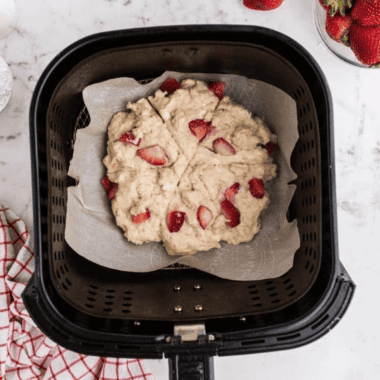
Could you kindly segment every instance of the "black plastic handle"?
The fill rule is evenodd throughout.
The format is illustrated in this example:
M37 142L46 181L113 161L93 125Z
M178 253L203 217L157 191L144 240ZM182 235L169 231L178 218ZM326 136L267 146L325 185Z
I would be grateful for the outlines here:
M200 355L189 355L177 354L169 357L169 380L214 380L214 365L212 356Z

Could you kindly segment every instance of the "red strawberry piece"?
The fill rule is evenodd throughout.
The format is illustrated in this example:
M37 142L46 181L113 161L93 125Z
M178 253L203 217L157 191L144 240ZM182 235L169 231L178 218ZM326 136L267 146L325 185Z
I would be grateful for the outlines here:
M211 122L208 122L202 119L196 119L189 122L189 128L192 134L196 136L200 142L215 129L211 124Z
M351 18L359 23L359 24L367 26L380 26L380 0L356 0L353 8L351 12Z
M260 199L261 199L264 197L265 193L265 188L264 184L262 180L254 177L248 183L250 187L250 191L253 197Z
M197 214L197 218L202 229L206 229L208 225L211 221L213 217L213 215L211 211L206 207L202 205L198 207Z
M107 198L110 200L114 199L118 189L118 184L113 182L109 180L108 176L106 175L101 181L107 193Z
M243 3L246 7L251 9L264 11L267 10L272 10L278 8L283 2L283 0L244 0Z
M240 189L241 186L240 185L238 182L235 182L231 187L227 188L224 195L225 195L225 199L226 199L232 203L234 203L234 200L236 195Z
M103 185L103 186L107 193L111 190L113 184L114 183L110 181L107 175L101 180L101 181Z
M327 5L325 5L325 0L319 0L320 3L323 8L327 11L331 10L329 9L331 8Z
M356 57L359 61L366 65L372 66L376 66L380 64L380 27L363 26L357 23L353 23L350 29L349 38L350 42L350 46Z
M178 232L181 228L184 222L186 214L185 212L178 211L174 210L169 213L167 217L167 225L170 232L173 233Z
M113 200L115 197L118 190L118 185L119 184L115 183L111 190L108 192L107 197L109 200Z
M268 142L267 144L263 146L266 150L267 150L268 154L272 154L275 150L277 147L277 145L276 144L272 142Z
M134 134L131 132L125 132L120 136L119 141L120 141L127 144L128 145L134 145L139 146L141 142L141 138L135 138Z
M235 227L240 224L240 213L236 207L228 200L223 200L221 203L221 211L224 216L228 221L226 224L232 228Z
M173 94L177 89L182 88L182 85L175 79L171 77L172 78L168 78L165 82L163 82L160 88L160 90L164 92L166 91L168 94L169 95Z
M236 154L236 150L233 147L228 141L223 138L218 138L213 141L213 146L215 154L216 153L218 153L224 156L232 155Z
M349 32L349 28L351 27L352 21L351 17L348 15L343 16L339 13L337 13L333 16L326 12L326 18L325 29L330 38L338 42L348 45L348 40L347 36Z
M140 149L137 151L137 155L141 157L142 159L155 166L162 166L166 164L169 160L164 149L158 145L157 145L146 148Z
M222 100L223 96L224 96L225 84L224 82L209 82L208 85L209 90L214 93L215 96L220 100Z
M139 215L135 215L137 216L131 215L131 219L133 223L140 224L144 222L150 218L150 210L148 209L146 209L146 212L138 214Z

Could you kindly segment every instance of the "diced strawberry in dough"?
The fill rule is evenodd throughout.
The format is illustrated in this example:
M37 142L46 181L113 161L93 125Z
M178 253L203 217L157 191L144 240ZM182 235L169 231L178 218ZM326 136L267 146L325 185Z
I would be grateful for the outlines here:
M165 82L163 82L160 88L160 90L164 92L166 91L168 94L169 95L173 94L177 89L182 88L182 86L176 79L172 78L168 78Z
M226 199L232 203L234 203L235 197L236 195L239 191L241 187L239 183L237 182L234 183L234 184L225 191L225 199Z
M206 207L202 205L198 207L197 214L197 218L202 229L206 229L213 217L213 215L211 211Z
M108 176L105 176L101 181L107 193L107 197L109 200L113 200L114 199L118 189L118 184L113 182L109 180Z
M260 199L261 199L264 197L265 193L265 188L264 184L262 180L257 178L253 178L249 181L250 191L253 197Z
M164 149L159 146L153 146L148 148L140 149L137 151L137 155L141 157L142 159L155 166L163 166L169 161Z
M131 132L125 132L120 136L119 141L123 142L127 144L139 146L141 142L141 138L135 138L134 134Z
M225 200L221 202L221 209L222 213L227 220L227 225L231 227L232 228L238 226L240 223L240 213L236 207L229 201Z
M270 142L263 146L267 150L268 154L272 154L275 150L277 147L276 143Z
M186 214L183 212L174 210L174 211L169 212L167 218L167 223L168 229L171 233L175 233L179 231L183 225L185 218Z
M189 122L189 128L192 134L196 136L200 142L215 129L211 124L212 123L201 119L196 119Z
M214 93L216 97L220 100L223 98L224 94L225 87L225 83L223 82L209 82L208 85L209 90Z
M228 156L236 154L236 150L234 148L228 141L223 138L218 138L213 141L213 145L214 149L215 152L224 156Z
M148 208L146 211L146 212L138 214L139 215L131 215L131 219L133 223L138 224L140 224L144 222L150 218L150 212Z

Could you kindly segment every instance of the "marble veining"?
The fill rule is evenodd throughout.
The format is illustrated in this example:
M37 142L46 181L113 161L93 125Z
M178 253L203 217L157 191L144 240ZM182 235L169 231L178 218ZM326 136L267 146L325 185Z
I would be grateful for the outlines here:
M72 43L93 33L121 29L166 25L197 24L236 24L264 26L286 34L301 44L313 55L325 74L333 96L334 114L336 174L340 258L358 286L353 304L337 328L320 340L301 349L268 354L215 358L216 379L223 380L234 378L313 379L327 378L333 374L336 380L377 379L380 375L380 368L376 361L380 354L376 340L380 338L374 304L369 300L374 297L373 290L378 288L379 245L377 239L380 229L380 114L378 91L380 84L380 71L356 68L339 61L325 46L320 39L312 18L313 1L297 0L285 0L280 8L271 12L259 12L246 9L240 0L88 0L16 0L18 11L18 24L13 33L0 42L0 54L10 66L15 80L11 100L0 116L0 200L25 220L27 227L32 230L32 200L29 137L29 109L31 97L37 81L44 69L57 54ZM149 361L158 379L167 379L167 360Z

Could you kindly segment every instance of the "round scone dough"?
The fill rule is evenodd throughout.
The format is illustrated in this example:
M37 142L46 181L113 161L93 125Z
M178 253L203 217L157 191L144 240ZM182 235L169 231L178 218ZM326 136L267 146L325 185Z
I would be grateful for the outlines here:
M154 241L163 241L169 255L188 255L220 247L221 240L234 245L251 240L260 230L260 215L270 202L264 185L276 176L276 167L271 156L265 148L265 144L277 141L263 120L252 116L249 112L226 96L219 99L204 82L188 79L181 82L181 87L170 95L160 90L150 97L128 105L129 112L120 112L114 115L108 129L108 149L104 162L109 180L118 184L118 190L112 202L112 210L115 216L117 225L123 229L128 240L136 244ZM202 137L192 129L194 121L208 126L207 133ZM172 214L181 215L179 228L172 228ZM132 141L121 138L126 133ZM158 161L154 156L156 150L160 156ZM161 162L163 151L166 158Z

